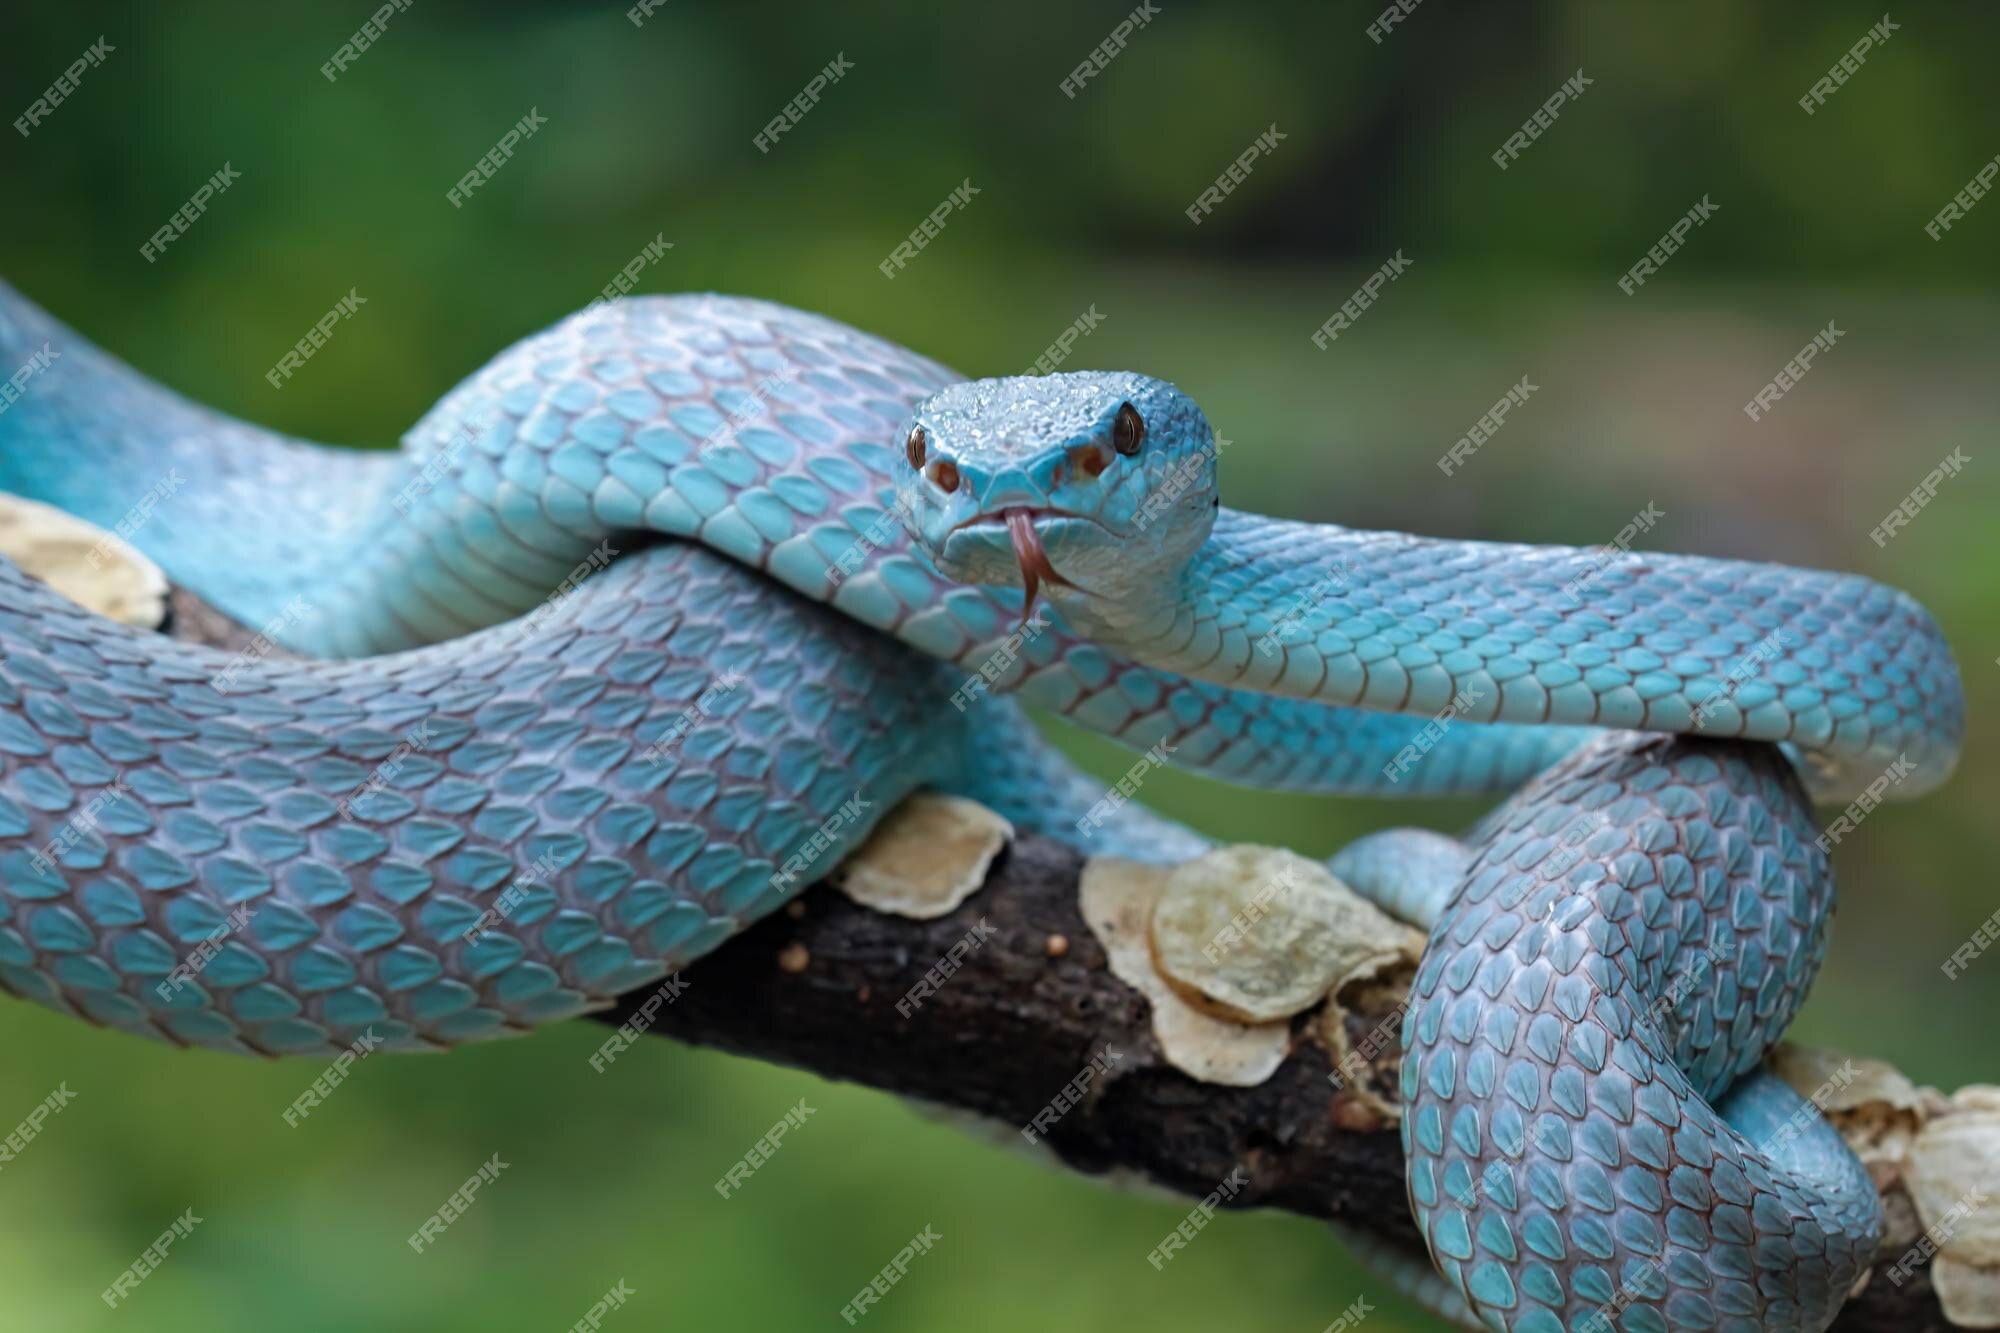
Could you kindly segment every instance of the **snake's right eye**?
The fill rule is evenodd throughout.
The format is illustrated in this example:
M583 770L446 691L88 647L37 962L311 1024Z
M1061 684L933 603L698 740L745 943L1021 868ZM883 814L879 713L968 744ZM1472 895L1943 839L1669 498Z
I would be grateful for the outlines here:
M1142 446L1145 436L1145 422L1130 402L1122 404L1115 418L1113 428L1113 446L1119 454L1130 457L1137 454Z
M906 444L907 457L912 469L921 470L925 462L927 441L926 433L921 426L914 426L908 436Z

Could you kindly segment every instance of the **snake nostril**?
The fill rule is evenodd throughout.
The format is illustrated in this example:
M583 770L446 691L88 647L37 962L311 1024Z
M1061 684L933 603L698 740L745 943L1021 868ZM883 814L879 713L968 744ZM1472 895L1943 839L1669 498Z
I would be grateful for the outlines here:
M956 491L960 483L960 473L955 464L949 459L939 459L930 466L930 478L943 491L948 494Z
M1070 454L1071 461L1082 473L1094 478L1102 475L1110 463L1110 456L1101 448L1094 444L1075 447Z

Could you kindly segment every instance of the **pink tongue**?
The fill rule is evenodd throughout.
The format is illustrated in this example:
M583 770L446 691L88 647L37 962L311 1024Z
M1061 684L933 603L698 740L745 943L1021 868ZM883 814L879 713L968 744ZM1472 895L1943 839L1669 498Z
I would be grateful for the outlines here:
M1052 585L1070 587L1075 586L1056 571L1051 563L1028 511L1021 508L1009 508L1002 511L1023 577L1025 592L1023 615L1025 621L1034 604L1041 580L1045 579Z

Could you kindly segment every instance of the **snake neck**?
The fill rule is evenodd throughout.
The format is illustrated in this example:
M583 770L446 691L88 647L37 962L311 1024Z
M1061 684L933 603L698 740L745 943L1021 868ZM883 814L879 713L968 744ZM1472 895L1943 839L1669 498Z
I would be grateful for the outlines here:
M1119 604L1059 588L1062 609L1083 636L1151 667L1230 687L1433 718L1437 733L1459 721L1593 726L1784 743L1805 760L1815 795L1844 801L1878 781L1909 797L1934 786L1951 772L1963 728L1963 700L1956 667L1936 623L1912 598L1859 576L1636 550L1630 532L1603 548L1568 548L1447 540L1286 521L1223 509L1209 538L1176 576ZM1413 766L1429 747L1420 743L1407 759Z
M1347 615L1352 605L1372 600L1360 554L1386 536L1320 524L1294 524L1223 507L1208 538L1173 575L1136 586L1118 599L1058 586L1051 593L1076 631L1098 644L1127 651L1156 667L1268 690L1286 673L1285 649L1311 643L1320 628ZM1326 701L1347 704L1365 702L1359 679L1350 684L1337 679L1321 679L1310 693Z

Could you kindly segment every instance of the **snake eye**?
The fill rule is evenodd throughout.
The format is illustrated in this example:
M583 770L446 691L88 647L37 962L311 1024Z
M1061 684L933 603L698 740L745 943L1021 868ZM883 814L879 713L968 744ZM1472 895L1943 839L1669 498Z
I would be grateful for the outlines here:
M960 474L955 464L950 459L940 459L930 468L930 475L933 482L947 494L955 492L960 484Z
M906 452L908 460L913 469L921 470L925 462L927 438L924 429L920 426L914 426L907 437Z
M1129 457L1138 453L1144 441L1145 424L1139 413L1130 403L1122 404L1114 420L1113 433L1113 443L1117 453Z

